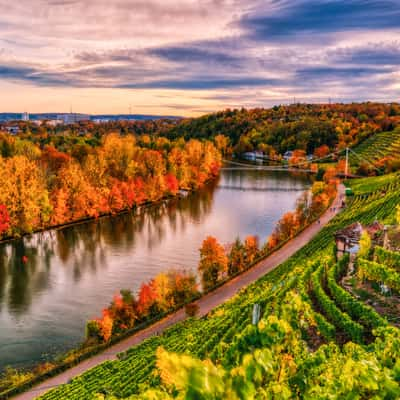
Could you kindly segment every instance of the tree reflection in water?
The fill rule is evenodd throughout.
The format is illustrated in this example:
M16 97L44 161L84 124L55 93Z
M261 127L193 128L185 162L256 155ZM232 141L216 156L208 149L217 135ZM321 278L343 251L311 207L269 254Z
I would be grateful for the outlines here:
M120 249L134 249L138 237L145 238L147 248L151 250L160 245L163 241L168 230L176 232L178 224L183 231L188 223L201 220L210 212L213 194L218 182L209 183L201 192L191 194L184 198L168 200L162 203L141 209L139 213L130 212L110 217L106 217L56 230L38 233L18 240L0 245L0 312L6 308L14 317L18 317L28 312L33 300L33 294L38 300L38 295L51 287L50 271L53 258L57 257L62 265L73 265L72 275L75 282L79 282L85 274L96 273L98 269L105 268L107 264L107 248L116 251ZM23 257L27 257L27 262L23 263Z

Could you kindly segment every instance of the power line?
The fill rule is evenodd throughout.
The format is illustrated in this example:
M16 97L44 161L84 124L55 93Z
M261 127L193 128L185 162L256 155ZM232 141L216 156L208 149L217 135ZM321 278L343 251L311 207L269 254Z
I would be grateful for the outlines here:
M380 172L382 171L378 168L371 162L367 159L362 157L359 155L354 151L350 148L347 149L362 161L364 161L371 165L373 168L379 172Z

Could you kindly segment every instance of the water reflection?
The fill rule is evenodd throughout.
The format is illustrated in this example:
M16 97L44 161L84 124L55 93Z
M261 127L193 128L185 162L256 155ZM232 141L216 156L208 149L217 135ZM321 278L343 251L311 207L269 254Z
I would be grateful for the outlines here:
M50 272L53 258L57 258L61 265L72 265L72 274L74 282L79 282L85 274L92 274L107 265L107 248L126 250L135 249L137 236L146 237L146 249L151 251L163 242L168 231L176 232L178 225L180 230L184 231L188 223L201 220L204 216L210 212L213 193L217 186L217 182L212 182L200 193L192 194L182 199L171 199L156 205L141 208L138 212L132 212L75 225L59 230L40 233L9 243L0 245L0 310L6 305L9 312L16 316L28 312L32 301L32 293L38 294L49 289L51 285ZM27 257L27 263L23 262L23 257Z

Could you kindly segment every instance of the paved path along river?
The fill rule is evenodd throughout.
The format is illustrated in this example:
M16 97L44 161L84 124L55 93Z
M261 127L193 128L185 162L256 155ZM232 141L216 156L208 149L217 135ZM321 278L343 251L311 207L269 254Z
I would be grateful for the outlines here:
M202 316L206 314L214 308L231 298L241 289L247 286L278 266L311 240L340 210L341 198L344 194L345 189L343 185L340 185L336 199L332 205L336 211L328 210L320 219L319 221L312 224L296 237L270 256L260 262L252 268L219 288L203 297L197 301L199 308L199 315ZM54 377L40 384L15 398L19 400L27 400L34 399L54 387L67 383L74 377L81 374L86 371L107 360L112 360L117 358L117 354L124 351L140 343L147 338L163 332L164 330L186 318L185 311L182 309L147 328L111 347L105 351Z

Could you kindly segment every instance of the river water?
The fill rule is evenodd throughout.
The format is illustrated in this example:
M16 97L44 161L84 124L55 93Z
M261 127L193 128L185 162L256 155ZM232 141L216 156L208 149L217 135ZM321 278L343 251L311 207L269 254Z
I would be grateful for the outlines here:
M35 235L10 243L0 245L0 368L8 365L18 367L31 365L72 348L83 339L85 323L88 319L101 314L101 309L111 301L113 295L121 288L129 288L137 291L141 283L148 280L169 267L181 267L195 270L199 257L199 248L206 235L213 235L223 244L232 242L238 235L242 239L251 234L257 234L263 243L273 229L276 222L285 212L293 209L297 198L310 185L307 177L267 171L223 170L219 179L197 193L151 207L139 215L127 213ZM28 263L22 264L22 256L28 256Z

